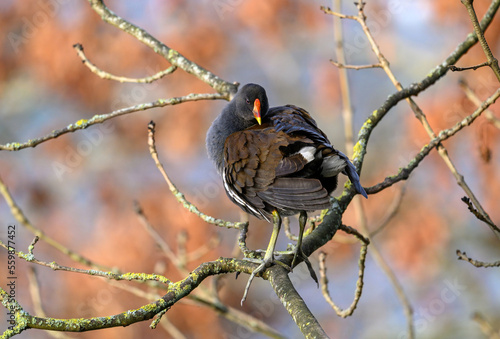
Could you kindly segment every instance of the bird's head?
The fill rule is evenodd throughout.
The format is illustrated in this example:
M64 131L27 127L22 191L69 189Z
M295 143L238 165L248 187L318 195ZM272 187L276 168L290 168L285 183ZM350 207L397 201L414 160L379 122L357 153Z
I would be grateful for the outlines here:
M264 88L259 85L255 84L246 84L239 90L234 99L236 106L236 111L240 116L242 118L247 121L255 119L260 126L262 119L268 111L269 107L267 96Z

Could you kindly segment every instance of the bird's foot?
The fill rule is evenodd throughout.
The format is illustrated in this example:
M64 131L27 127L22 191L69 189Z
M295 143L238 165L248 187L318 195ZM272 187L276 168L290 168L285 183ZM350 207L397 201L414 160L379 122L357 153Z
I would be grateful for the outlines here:
M253 270L250 276L244 291L244 294L241 300L241 306L246 299L250 286L254 278L259 274L263 274L266 270L268 268L275 264L279 265L285 268L286 270L291 271L291 269L289 266L282 262L274 259L274 257L267 258L269 259L243 258L244 260L259 264L259 266Z
M274 260L274 258L269 258L272 260L260 260L260 263L261 262L259 266L253 270L246 285L244 292L244 294L241 300L241 304L242 306L245 300L246 300L249 289L251 284L253 280L257 274L265 272L265 270L273 264ZM250 260L248 261L254 262L259 259L245 258L245 260Z
M295 264L297 257L300 257L306 264L311 277L316 283L319 287L319 284L317 276L313 268L311 263L307 257L299 246L295 246L294 250L281 252L279 253L283 255L285 254L289 255L293 255L292 264L291 262L290 270L292 273L294 266L295 268Z

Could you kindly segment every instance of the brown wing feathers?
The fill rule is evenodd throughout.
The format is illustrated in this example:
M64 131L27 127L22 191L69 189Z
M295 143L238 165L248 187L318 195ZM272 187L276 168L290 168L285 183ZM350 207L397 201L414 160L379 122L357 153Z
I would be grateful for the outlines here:
M290 149L295 149L294 144L300 142L302 146L307 143L312 147L312 141L307 139L288 135L282 131L278 132L272 126L261 129L253 128L232 134L226 140L225 151L225 165L228 185L233 187L233 193L238 195L242 200L253 205L257 209L264 209L268 218L273 209L297 211L303 210L310 211L327 208L329 204L329 198L328 193L319 180L294 176L302 171L311 160L298 153L290 154ZM229 191L228 195L236 202L236 198Z

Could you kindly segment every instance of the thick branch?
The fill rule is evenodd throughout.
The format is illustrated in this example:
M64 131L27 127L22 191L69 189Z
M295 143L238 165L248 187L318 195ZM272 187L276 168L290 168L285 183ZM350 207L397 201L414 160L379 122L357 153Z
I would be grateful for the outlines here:
M49 330L75 332L80 332L122 326L126 326L138 322L151 319L157 314L168 309L178 301L186 296L190 293L206 278L213 275L237 272L236 271L249 273L253 270L253 265L247 262L230 258L219 258L218 260L201 264L184 279L178 282L169 284L167 292L162 298L137 309L106 317L98 317L87 319L65 319L43 318L33 316L24 311L20 305L14 300L10 298L4 289L0 288L0 300L8 310L14 310L16 317L16 324L21 327L17 329L19 333L28 328L35 328Z
M269 269L268 279L280 300L295 322L300 329L305 338L329 338L307 306L302 298L298 293L289 278L287 270L279 265L276 265Z

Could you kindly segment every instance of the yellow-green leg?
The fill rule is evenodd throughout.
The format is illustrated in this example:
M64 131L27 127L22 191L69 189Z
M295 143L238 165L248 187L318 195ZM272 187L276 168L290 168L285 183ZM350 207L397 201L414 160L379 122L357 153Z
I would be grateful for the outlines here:
M273 228L272 235L262 262L256 269L254 269L246 285L243 297L241 301L241 306L245 300L252 281L257 274L263 272L274 263L274 252L276 245L282 221L279 214L276 210L272 212L273 218Z
M299 217L299 231L298 240L294 252L294 254L291 265L292 270L295 265L297 256L300 256L306 264L310 273L310 274L314 281L318 284L318 280L311 263L307 257L302 250L302 245L303 235L307 221L307 215L305 211L301 211Z

